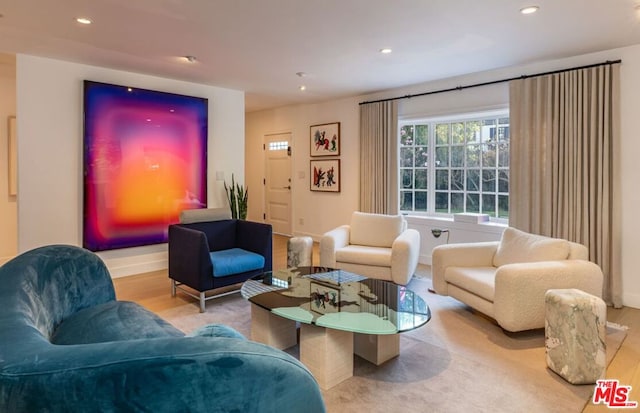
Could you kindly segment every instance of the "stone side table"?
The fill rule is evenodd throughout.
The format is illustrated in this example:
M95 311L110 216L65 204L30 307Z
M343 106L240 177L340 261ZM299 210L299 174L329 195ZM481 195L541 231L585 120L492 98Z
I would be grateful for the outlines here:
M311 237L304 236L302 237L293 237L288 240L287 245L287 267L289 268L303 266L312 266L313 248L313 241Z
M606 366L606 305L603 300L598 297L576 289L553 289L547 291L545 297L545 316L546 360L548 367L569 382L573 384L591 384L604 377Z

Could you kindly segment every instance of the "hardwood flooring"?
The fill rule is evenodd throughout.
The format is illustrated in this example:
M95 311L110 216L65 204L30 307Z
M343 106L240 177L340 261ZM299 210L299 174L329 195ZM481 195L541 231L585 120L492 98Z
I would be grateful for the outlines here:
M607 379L618 379L621 385L632 386L632 390L628 401L636 401L640 405L640 310L627 307L620 309L607 308L607 315L608 320L628 327L627 336L618 352L608 367L606 374ZM612 409L602 404L596 405L588 403L582 413L623 412L640 411L640 406L638 409Z
M606 377L610 379L618 379L621 385L633 386L629 399L640 403L640 310L625 307L621 309L608 308L608 321L629 327L627 336L615 357L607 369ZM176 297L170 297L170 283L166 270L113 279L118 299L136 302L152 311L157 312L189 303L197 305L191 297L178 293ZM286 268L287 253L286 248L287 237L275 235L273 247L273 265L274 269ZM618 412L626 412L630 409L611 409L604 405L593 405L588 402L582 413ZM314 243L313 263L318 266L319 260L318 245Z

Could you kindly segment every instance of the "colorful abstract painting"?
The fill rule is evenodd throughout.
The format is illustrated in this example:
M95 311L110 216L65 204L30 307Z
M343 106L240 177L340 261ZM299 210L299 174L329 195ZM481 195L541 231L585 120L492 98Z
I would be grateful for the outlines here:
M107 84L90 81L84 81L84 203L83 246L89 250L99 251L167 242L167 226L178 221L179 213L184 209L205 208L207 200L207 125L208 103L207 99Z

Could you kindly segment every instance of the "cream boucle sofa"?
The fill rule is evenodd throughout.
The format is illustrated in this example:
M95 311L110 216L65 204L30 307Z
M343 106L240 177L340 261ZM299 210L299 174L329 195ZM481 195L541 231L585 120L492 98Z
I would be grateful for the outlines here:
M320 242L320 265L325 267L341 269L372 278L387 280L397 284L406 285L411 279L417 267L420 247L420 233L416 230L407 228L407 223L401 215L388 215L354 212L351 219L350 225L343 225L324 234Z
M432 274L434 291L441 295L448 295L495 319L503 329L514 332L545 327L545 292L550 289L576 288L601 298L602 292L603 274L598 265L588 261L588 249L583 245L559 239L530 234L508 227L503 233L501 241L442 245L434 248L432 258Z

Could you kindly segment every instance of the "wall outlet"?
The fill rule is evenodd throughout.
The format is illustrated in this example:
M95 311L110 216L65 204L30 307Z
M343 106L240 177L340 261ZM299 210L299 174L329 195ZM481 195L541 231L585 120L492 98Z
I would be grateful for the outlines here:
M299 225L304 225L304 218L299 218Z

